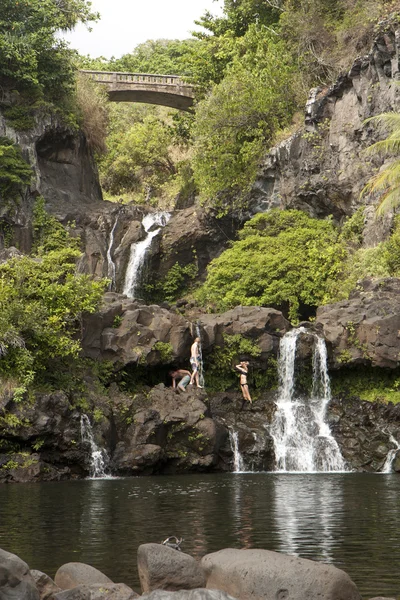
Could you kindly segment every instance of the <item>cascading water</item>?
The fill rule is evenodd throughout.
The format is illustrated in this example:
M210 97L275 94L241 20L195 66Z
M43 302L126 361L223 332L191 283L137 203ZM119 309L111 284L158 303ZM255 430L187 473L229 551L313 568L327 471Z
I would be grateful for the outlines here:
M234 429L229 428L229 439L231 448L233 455L233 472L238 473L245 472L244 461L240 453L239 447L239 443L238 432L233 430Z
M276 466L276 471L287 472L335 472L347 470L338 445L331 433L326 418L327 407L331 398L330 384L327 366L327 354L324 340L316 335L307 331L303 328L299 328L288 333L281 339L278 366L280 385L275 416L271 428L271 435L274 442ZM314 340L313 365L313 377L311 397L307 399L295 395L295 369L296 349L298 337L301 333L313 336Z
M114 242L114 234L118 221L119 214L117 214L114 224L111 230L110 235L109 242L107 250L107 277L111 280L109 286L109 292L115 289L116 268L112 256L112 249Z
M81 436L82 442L87 442L90 446L91 456L90 477L97 478L104 478L111 477L106 473L106 469L108 461L107 451L99 449L94 440L92 429L89 418L86 414L82 414L80 423L81 429Z
M171 214L163 211L162 212L150 213L143 218L142 223L144 229L147 235L144 240L132 244L130 250L130 257L126 272L123 293L129 297L134 298L141 269L147 252L151 245L153 239L169 221Z
M392 436L394 435L390 435L390 439L389 437L390 442L394 444L395 448L389 450L386 460L382 468L381 472L384 473L392 473L392 466L397 454L400 450L400 443Z
M196 335L200 340L199 344L198 345L199 365L198 369L199 377L199 385L203 387L205 386L204 373L202 351L200 328L200 327L198 323L196 325Z

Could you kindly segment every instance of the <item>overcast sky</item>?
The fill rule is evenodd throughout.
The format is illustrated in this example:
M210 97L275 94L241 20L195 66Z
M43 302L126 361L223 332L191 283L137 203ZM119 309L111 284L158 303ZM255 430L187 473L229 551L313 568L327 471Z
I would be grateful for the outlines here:
M149 39L184 39L190 36L190 31L196 28L193 21L200 17L207 9L214 14L221 14L222 0L92 0L93 10L101 13L101 20L92 26L91 33L83 26L78 26L75 31L65 36L70 43L71 47L75 48L83 55L89 54L93 57L104 56L108 58L112 56L119 57L124 54L131 52L137 45Z

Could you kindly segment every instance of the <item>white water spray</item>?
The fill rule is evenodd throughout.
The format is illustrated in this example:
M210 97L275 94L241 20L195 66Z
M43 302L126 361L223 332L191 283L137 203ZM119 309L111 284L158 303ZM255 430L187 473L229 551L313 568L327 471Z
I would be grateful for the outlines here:
M381 471L383 473L392 473L392 466L398 452L399 452L400 448L400 443L395 439L393 435L390 435L389 441L394 444L395 448L391 449L388 453L384 464Z
M299 328L288 333L281 339L278 366L280 385L276 404L277 408L271 428L271 435L274 442L276 465L276 470L283 472L338 472L347 470L338 445L331 433L326 418L326 411L331 398L330 384L327 366L327 355L325 343L323 339L303 328ZM296 397L295 392L295 364L297 340L301 333L311 335L314 339L313 368L313 377L311 398Z
M80 423L81 427L81 436L82 442L87 442L90 446L91 458L90 473L90 477L97 478L104 478L111 477L106 473L106 469L108 462L108 456L105 450L99 449L94 440L92 429L89 418L86 414L82 414Z
M233 430L234 429L229 428L229 439L231 448L233 455L233 473L241 473L245 471L244 461L239 449L239 441L238 432Z
M114 234L118 221L119 213L118 213L115 220L114 224L111 230L110 235L109 242L107 250L107 276L111 281L109 285L109 291L115 290L115 286L116 270L115 263L112 256L112 250L114 242Z
M130 257L126 272L123 293L129 297L134 298L141 269L143 265L146 254L151 245L153 239L169 221L171 215L167 212L163 212L149 213L143 218L142 223L144 229L147 235L144 240L132 244L130 250Z

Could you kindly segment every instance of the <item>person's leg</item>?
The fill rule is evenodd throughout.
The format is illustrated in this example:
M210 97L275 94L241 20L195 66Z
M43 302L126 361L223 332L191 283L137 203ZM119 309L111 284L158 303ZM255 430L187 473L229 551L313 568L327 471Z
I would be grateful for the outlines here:
M245 384L242 389L243 389L243 395L245 399L251 403L252 403L252 400L250 394L249 389L247 384Z

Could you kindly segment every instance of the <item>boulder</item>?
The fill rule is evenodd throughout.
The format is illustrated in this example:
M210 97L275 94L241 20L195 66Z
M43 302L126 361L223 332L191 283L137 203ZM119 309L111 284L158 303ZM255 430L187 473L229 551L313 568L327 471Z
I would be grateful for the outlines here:
M245 600L362 600L355 584L346 573L332 566L266 550L247 550L225 549L202 557L201 565L207 578L207 588L223 590L234 597Z
M186 590L205 587L205 576L198 562L192 557L184 553L161 544L150 543L139 546L137 555L138 561L138 572L143 594L158 589L174 591L185 589Z
M53 600L53 595L61 590L50 577L46 574L40 571L36 570L31 570L30 572L35 582L37 588L39 592L40 600Z
M53 597L54 600L132 600L140 596L130 588L124 584L112 584L104 583L102 584L82 585L57 593Z
M0 548L0 596L1 600L39 600L39 592L35 585L35 581L30 572L28 565L17 556Z
M103 584L113 584L112 580L97 569L87 564L76 562L63 564L57 571L54 580L55 584L63 590L68 590L80 585Z
M185 590L174 592L162 590L155 590L148 594L142 595L140 599L147 600L232 600L232 596L229 595L222 591L218 590L198 588L199 589Z

